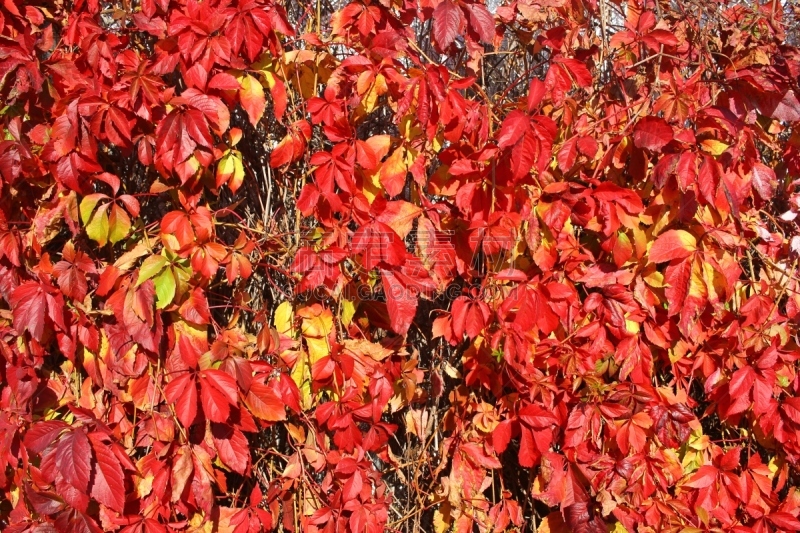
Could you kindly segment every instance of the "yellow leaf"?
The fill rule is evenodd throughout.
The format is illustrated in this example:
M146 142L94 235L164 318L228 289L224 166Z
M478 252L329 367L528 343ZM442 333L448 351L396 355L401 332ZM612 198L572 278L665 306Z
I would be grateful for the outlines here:
M351 323L355 313L355 306L354 302L344 298L340 300L341 310L341 323L345 326L349 326Z
M323 307L319 304L314 305L300 309L296 315L302 318L301 331L308 347L310 363L313 365L316 361L330 354L329 336L333 330L333 316L330 310Z
M543 518L539 525L537 529L537 533L551 533L552 530L551 525L551 517L554 513Z
M423 133L421 128L417 124L416 116L413 114L408 114L403 117L400 123L400 133L406 141L411 141L417 138Z
M443 149L444 145L444 136L440 133L435 136L431 141L431 147L433 151L437 153Z
M269 52L264 52L251 67L253 69L258 71L267 78L268 84L270 81L268 75L269 73L270 77L275 70L275 65L272 57Z
M188 341L198 348L208 345L208 329L207 325L196 324L184 320L176 311L171 314L173 332L175 335L175 343L177 344L182 337L186 336Z
M228 150L224 156L220 160L217 166L216 177L216 183L219 188L223 183L227 183L232 192L236 192L242 183L245 175L242 160L241 152L237 150Z
M146 477L142 478L137 485L137 494L140 499L145 497L151 493L152 489L152 484L154 479L154 475L152 473L148 473Z
M665 284L664 279L664 275L656 269L656 265L651 264L644 269L642 273L642 277L646 283L652 287L657 288L663 288Z
M329 54L308 50L297 50L285 52L281 55L283 66L276 66L276 72L298 89L303 99L308 99L316 95L316 88L318 83L326 83L332 71L332 59Z
M689 297L693 297L703 301L707 300L708 294L708 289L703 278L702 264L699 260L694 262L691 273L688 295Z
M619 522L616 522L612 530L611 529L611 533L628 533L628 531L625 527L624 525Z
M715 156L719 156L729 148L729 145L715 139L707 139L701 142L701 147L707 152Z
M277 83L277 79L273 73L269 71L263 71L261 72L265 79L267 83L268 88L270 89L274 88Z
M452 523L451 509L449 503L442 503L439 509L435 510L433 519L434 525L434 533L444 533L450 530Z
M776 474L782 465L779 463L782 463L781 459L780 459L776 457L772 457L768 463L768 467L773 476Z
M291 303L287 301L280 304L275 311L274 321L275 329L281 334L289 336L294 336L294 332L293 323L294 315Z
M703 262L703 275L706 286L708 290L709 303L716 304L721 301L725 300L725 296L728 289L727 280L722 273L718 271L710 262Z
M189 521L190 529L191 533L212 533L214 530L214 524L211 520L207 520L205 516L200 513L196 513Z
M375 171L365 171L364 174L363 187L362 192L370 204L378 197L383 195L383 189L380 183L380 165Z

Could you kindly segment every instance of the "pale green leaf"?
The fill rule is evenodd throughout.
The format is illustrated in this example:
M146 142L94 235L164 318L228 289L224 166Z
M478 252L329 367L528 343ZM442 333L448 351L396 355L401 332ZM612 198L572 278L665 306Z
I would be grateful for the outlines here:
M101 206L91 217L89 221L86 225L86 233L89 238L97 242L100 246L104 246L108 239L109 228L108 209L108 203L107 205Z
M99 201L108 197L105 194L97 193L95 194L88 195L82 199L79 207L81 219L85 226L88 224L95 209Z
M169 305L172 301L175 295L176 284L172 269L166 268L154 279L155 289L157 300L157 308L162 309Z
M139 271L139 276L137 282L137 287L145 281L152 278L162 271L164 267L167 263L167 259L161 255L154 255L147 258L143 263Z

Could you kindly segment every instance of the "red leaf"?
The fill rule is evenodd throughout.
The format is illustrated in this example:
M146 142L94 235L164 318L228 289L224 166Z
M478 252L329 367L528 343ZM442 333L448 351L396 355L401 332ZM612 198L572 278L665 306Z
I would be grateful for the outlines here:
M719 162L712 156L708 154L703 154L702 160L697 175L698 182L700 190L702 196L708 203L713 205L719 184L722 180L722 168Z
M309 124L305 120L294 122L290 127L286 135L272 151L270 155L270 166L274 168L281 167L299 159L305 151L307 141L311 136L311 129Z
M385 270L381 270L381 274L391 326L393 331L401 335L406 334L416 313L418 302L418 296L400 282L393 272Z
M541 455L535 444L533 432L528 426L521 426L521 435L518 456L518 460L521 467L528 468L534 467Z
M792 397L788 397L783 402L782 409L785 414L796 424L800 425L800 398Z
M595 512L591 502L583 501L579 501L567 506L563 510L564 520L569 529L573 533L606 533L607 529L600 513Z
M193 243L195 237L190 218L186 212L182 211L171 211L164 215L161 221L161 232L175 237L181 247L185 247Z
M380 170L379 178L381 184L390 198L398 195L402 192L405 185L408 172L407 166L404 160L405 149L397 148L383 163Z
M577 145L580 152L584 155L590 158L594 158L596 156L598 149L598 144L596 140L592 137L588 136L584 136L579 138Z
M676 46L679 42L673 33L667 30L660 29L656 29L649 32L648 37L650 37L657 41L657 42L666 46Z
M563 69L571 75L579 87L590 87L593 82L593 78L585 63L579 60L571 58L558 57L553 60L557 64L563 65Z
M342 498L345 502L356 499L359 495L363 486L363 482L359 471L355 471L352 476L348 478L343 487L342 492Z
M633 136L634 144L636 147L658 152L673 139L673 130L663 118L649 116L640 119L634 129Z
M28 450L39 454L56 441L57 437L65 428L69 427L67 424L59 420L52 420L48 421L41 421L34 424L25 434L24 443Z
M506 449L512 437L512 422L508 420L504 420L498 424L492 433L492 443L495 449L498 454L503 453Z
M349 531L356 532L376 533L385 529L379 521L377 515L373 513L365 506L359 505L352 513L348 522L350 528Z
M755 371L751 366L746 366L734 372L734 373L729 384L729 393L731 397L738 397L744 395L749 395L755 381L756 375Z
M188 86L204 91L206 87L208 79L208 73L201 63L198 62L186 71L184 78L185 81Z
M91 495L94 499L112 509L119 512L123 510L126 495L122 468L118 460L106 442L103 441L100 434L91 434L92 447L95 455L95 464L93 482L91 490Z
M245 400L246 403L253 415L263 420L270 421L276 421L285 420L286 416L285 408L285 404L277 394L267 385L258 381L254 381L251 385Z
M274 84L270 88L270 92L273 102L274 113L277 119L282 122L283 117L285 114L288 101L286 88L284 82L278 78L274 78Z
M478 35L480 40L486 44L490 44L494 38L495 28L494 18L485 5L476 3L474 4L465 4L469 13L470 25Z
M313 183L308 183L304 185L296 202L297 209L305 216L310 216L317 204L320 198L320 191Z
M76 509L72 509L58 514L54 526L54 530L72 533L101 533L102 530L98 527L94 520L82 512ZM38 527L36 531L42 531ZM49 530L49 528L44 530Z
M195 324L208 324L210 321L210 313L206 297L201 288L196 288L190 293L188 298L180 307L179 312L184 319Z
M234 76L225 72L221 72L214 75L209 82L208 87L212 89L231 90L236 90L240 89L240 84Z
M454 301L452 307L453 322L452 323L453 330L458 340L463 338L464 332L471 340L478 336L487 324L490 314L490 310L487 304L482 301L475 301L464 296L461 296Z
M513 110L504 120L497 138L497 143L499 148L506 148L514 145L523 137L530 127L530 119L526 114L518 110Z
M762 113L776 119L786 122L795 122L800 120L800 100L791 88L783 94L756 92L757 103Z
M451 45L460 33L463 17L461 9L449 0L443 0L436 8L433 13L433 23L432 27L433 35L440 50L445 50Z
M564 143L557 156L560 170L565 173L572 168L577 157L577 145L578 137L574 136L564 142Z
M542 81L535 77L531 81L529 88L528 94L527 107L529 112L534 111L539 105L543 99L547 91L547 87Z
M538 142L535 133L530 129L524 133L521 141L514 145L511 156L511 167L513 179L520 179L527 175L533 167L539 151L537 147ZM540 161L546 161L543 157Z
M697 242L695 236L684 230L670 230L661 234L650 248L649 255L650 261L654 263L668 262L677 259L683 259L690 256L696 249Z
M540 429L548 428L557 423L558 421L551 411L546 410L539 406L534 404L529 404L520 410L518 416L525 424L533 428Z
M212 431L212 437L220 459L223 463L237 473L244 475L249 467L250 457L248 442L245 436L241 431L226 424L213 423L211 427Z
M669 305L669 315L672 316L680 312L689 292L689 286L693 265L691 260L668 264L665 274L665 280L668 285L665 292Z
M221 371L210 369L203 371L200 375L201 393L201 400L206 417L213 422L218 422L222 423L226 422L230 412L230 405L236 405L237 401L237 386L233 377Z
M704 488L713 484L717 477L718 471L716 467L709 465L704 465L698 470L686 484L686 486L694 488Z
M164 389L164 393L166 398L169 403L173 404L177 418L185 428L189 428L194 422L197 414L197 389L195 380L193 375L187 372L171 380Z
M29 281L22 284L15 289L11 295L9 302L12 308L14 325L14 328L20 333L28 330L33 338L40 342L43 338L45 326L45 319L47 307L46 302L46 294L40 284L34 281Z
M74 430L66 433L59 441L56 451L56 463L59 473L65 481L84 494L88 493L91 470L91 448L85 432L81 430Z
M758 162L753 165L752 174L752 181L753 187L760 197L766 201L770 200L774 195L777 185L777 179L773 169L759 162Z
M64 248L62 256L63 260L58 262L54 267L53 271L58 276L57 281L60 288L65 295L77 301L82 301L87 293L87 281L86 274L97 272L91 259L82 252L76 252L71 242L68 242Z
M770 514L767 518L775 525L788 531L800 531L800 520L796 517L787 512L780 511Z
M353 236L352 249L355 253L363 253L363 264L366 269L371 269L383 262L389 265L400 266L405 258L406 252L404 241L398 236L390 226L378 221L374 221L370 224L360 227Z

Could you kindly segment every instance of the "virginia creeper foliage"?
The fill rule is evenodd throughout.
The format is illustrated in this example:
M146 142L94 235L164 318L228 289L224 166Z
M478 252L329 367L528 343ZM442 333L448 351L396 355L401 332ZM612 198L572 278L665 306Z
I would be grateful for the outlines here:
M0 524L5 532L236 532L278 531L378 533L382 531L487 532L787 532L800 530L800 230L800 14L791 2L705 0L319 0L3 0L0 4L0 480Z

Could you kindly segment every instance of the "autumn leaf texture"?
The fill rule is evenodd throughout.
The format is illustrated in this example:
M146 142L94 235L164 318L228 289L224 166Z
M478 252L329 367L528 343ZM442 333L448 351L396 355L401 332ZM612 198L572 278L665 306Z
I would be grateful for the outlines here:
M800 531L800 13L797 2L718 0L361 0L298 2L281 0L0 0L0 509L0 531L12 533L258 533L503 533L792 533Z

